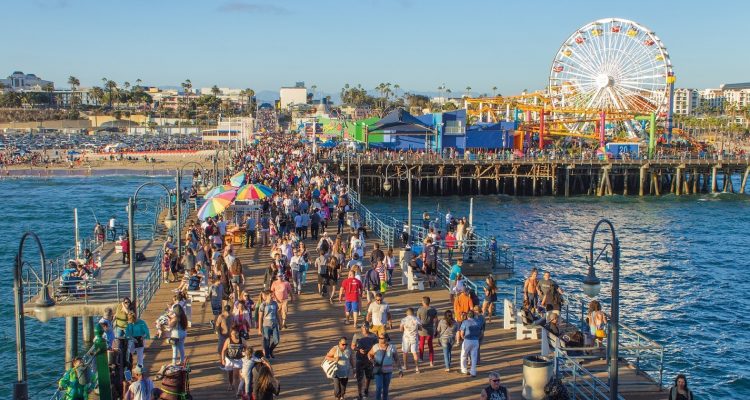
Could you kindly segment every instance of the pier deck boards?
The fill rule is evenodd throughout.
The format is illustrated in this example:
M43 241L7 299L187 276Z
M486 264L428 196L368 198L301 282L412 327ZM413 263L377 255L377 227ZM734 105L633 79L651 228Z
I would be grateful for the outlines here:
M274 369L281 382L281 399L327 399L333 397L331 381L325 378L320 368L323 356L337 341L338 336L346 336L349 342L355 330L351 325L343 325L343 304L336 302L332 305L316 293L316 272L310 271L302 297L291 304L287 329L281 331L281 343L275 352ZM436 345L435 366L431 367L423 362L420 375L413 372L413 364L403 378L394 377L391 386L392 399L475 399L483 387L487 385L487 372L497 371L515 399L521 398L523 356L540 352L539 340L516 341L514 331L501 329L502 320L496 319L488 327L476 379L459 374L460 352L454 347L452 373L443 372L442 349ZM230 399L235 397L227 390L228 382L223 371L218 369L217 340L209 325L212 314L209 306L198 304L193 307L192 323L186 343L186 354L191 365L190 384L193 399ZM422 296L429 295L440 314L450 306L447 291L443 288L410 292L401 284L400 269L394 275L395 288L389 290L385 297L393 310L392 342L400 352L401 335L398 331L398 323L404 316L406 307L419 307ZM244 249L240 247L238 253L249 276L249 287L255 300L262 285L262 273L270 261L269 248ZM147 341L146 366L153 372L171 360L171 348L162 340ZM176 284L165 284L158 291L142 317L150 326L170 301ZM666 398L663 392L657 393L655 384L645 397L620 392L628 399L651 399ZM621 382L631 379L647 380L621 367ZM346 398L356 398L356 379L350 378ZM250 342L257 349L262 347L258 334L252 334ZM313 258L317 256L312 241L308 240L306 244ZM374 240L372 236L367 242L369 251ZM370 393L374 396L374 381Z

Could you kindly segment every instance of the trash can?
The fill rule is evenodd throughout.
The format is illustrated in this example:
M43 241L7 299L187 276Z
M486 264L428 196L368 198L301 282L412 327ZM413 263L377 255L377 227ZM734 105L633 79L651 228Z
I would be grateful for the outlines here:
M544 398L544 390L545 386L551 377L553 372L553 362L539 356L526 356L523 360L523 380L522 397L527 400L540 400Z

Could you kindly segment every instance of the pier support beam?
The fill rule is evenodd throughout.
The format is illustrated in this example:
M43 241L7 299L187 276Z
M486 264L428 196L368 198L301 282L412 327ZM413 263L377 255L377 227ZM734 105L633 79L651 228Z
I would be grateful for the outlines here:
M748 192L747 186L748 178L750 175L750 166L748 166L745 171L741 183L741 188L740 193L743 194L747 194Z
M569 165L565 167L565 184L564 195L565 197L569 197L570 193L570 170L573 166Z
M628 178L629 180L628 174L628 170L626 166L624 170L623 181L623 196L627 196L628 194Z
M647 164L640 167L639 186L639 196L644 196L644 190L646 182L646 175L648 171L649 167L648 164Z
M73 358L78 355L78 317L66 317L65 332L65 369L67 370L71 367Z
M85 347L90 347L93 342L94 336L94 322L92 316L83 317L82 324L82 330L83 342L85 345Z
M718 164L712 167L711 178L711 192L712 194L716 193L718 189L717 180L718 168L720 168L722 164Z
M680 196L681 194L681 188L682 170L679 166L676 169L675 175L673 180L675 181L674 190L675 195Z

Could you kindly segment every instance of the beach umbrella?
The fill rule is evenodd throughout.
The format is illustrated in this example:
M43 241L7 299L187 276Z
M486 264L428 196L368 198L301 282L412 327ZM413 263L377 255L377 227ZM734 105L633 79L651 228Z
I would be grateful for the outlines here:
M201 220L205 220L209 217L214 217L223 212L233 201L236 196L236 190L230 190L218 194L206 200L206 201L200 208L197 213L197 217Z
M262 184L250 184L242 186L237 192L236 200L246 201L247 200L260 200L265 198L273 194L274 190L267 186Z
M230 182L233 186L238 187L242 186L245 181L247 175L243 172L239 172L230 178Z
M221 193L226 192L232 190L236 190L237 188L233 186L229 185L220 185L213 188L204 195L204 199L207 199L215 196Z

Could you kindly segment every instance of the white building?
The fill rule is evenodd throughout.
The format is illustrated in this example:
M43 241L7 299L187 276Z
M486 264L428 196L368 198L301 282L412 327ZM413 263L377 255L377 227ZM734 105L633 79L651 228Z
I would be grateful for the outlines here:
M724 103L724 97L722 89L705 89L699 92L700 101L700 105L718 110L722 110Z
M726 104L738 109L750 106L750 82L745 83L723 84L720 87L723 92Z
M697 89L679 88L674 90L673 113L676 115L691 115L699 105L699 93Z
M246 97L242 95L243 89L228 88L217 88L219 93L215 96L221 100L226 100L230 101L235 102L247 101ZM198 91L202 95L213 95L213 88L202 88Z
M202 140L210 142L238 142L245 144L252 139L252 133L254 129L254 119L251 117L227 117L219 120L216 128L202 131Z
M294 105L305 104L307 103L307 90L304 85L304 82L299 82L293 87L282 87L280 90L280 107L283 109L287 109Z
M54 82L41 79L34 74L25 74L20 71L15 71L5 79L0 79L0 81L6 90L19 91L43 91L45 87L50 84L54 87Z

